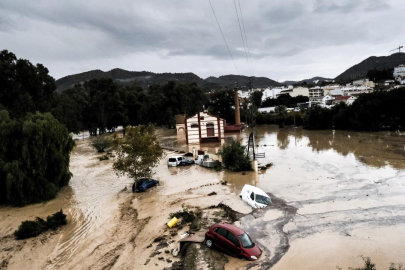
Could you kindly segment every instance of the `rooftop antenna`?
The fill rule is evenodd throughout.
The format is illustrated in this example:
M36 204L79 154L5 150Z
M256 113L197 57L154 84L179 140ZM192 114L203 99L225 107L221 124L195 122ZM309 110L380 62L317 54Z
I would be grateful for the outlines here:
M400 45L399 47L392 50L390 52L394 51L399 50L399 54L401 52L401 48L402 48L404 47Z

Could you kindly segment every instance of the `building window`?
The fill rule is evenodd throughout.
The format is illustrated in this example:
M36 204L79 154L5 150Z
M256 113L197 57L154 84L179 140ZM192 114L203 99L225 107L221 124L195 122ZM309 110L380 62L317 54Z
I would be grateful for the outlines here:
M191 126L189 127L194 128L198 128L199 127L198 124L191 124Z
M209 128L213 128L214 127L214 123L210 122L206 124L206 127Z
M200 116L200 120L204 120L204 116Z

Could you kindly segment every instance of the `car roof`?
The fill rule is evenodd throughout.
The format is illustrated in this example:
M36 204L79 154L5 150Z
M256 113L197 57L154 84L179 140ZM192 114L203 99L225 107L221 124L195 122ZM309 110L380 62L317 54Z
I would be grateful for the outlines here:
M170 156L167 158L178 158L183 156Z
M246 232L232 224L223 222L221 222L214 225L216 227L221 227L226 229L234 234L238 236L245 233Z
M263 195L261 196L269 197L265 192L258 188L247 184L246 183L242 190L249 189L251 191L252 191L256 194Z

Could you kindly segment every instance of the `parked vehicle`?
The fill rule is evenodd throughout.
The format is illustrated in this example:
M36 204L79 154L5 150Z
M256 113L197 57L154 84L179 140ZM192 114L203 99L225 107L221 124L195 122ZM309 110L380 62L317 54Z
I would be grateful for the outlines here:
M240 194L240 197L243 201L247 202L250 206L256 209L259 208L264 208L269 205L271 204L271 200L269 196L259 188L249 185L245 185L242 190Z
M187 166L191 165L195 163L194 160L186 158L183 157L180 163L180 166Z
M142 178L135 181L135 182L132 187L132 191L135 192L143 192L152 187L159 185L159 181L154 179L146 178Z
M185 166L194 164L194 160L188 159L182 156L170 156L167 163L168 167L175 166Z
M214 225L209 229L205 235L205 242L207 247L211 248L216 247L233 256L240 258L244 258L251 261L256 260L261 256L262 250L254 243L246 232L239 228L231 224L222 222Z
M211 168L215 167L217 161L209 157L209 155L198 155L195 160L195 163L201 166Z

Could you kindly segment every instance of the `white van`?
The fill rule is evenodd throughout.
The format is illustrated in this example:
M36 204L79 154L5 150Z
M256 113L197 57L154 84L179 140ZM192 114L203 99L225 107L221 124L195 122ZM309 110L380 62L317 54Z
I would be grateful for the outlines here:
M183 160L185 158L181 156L170 156L167 163L168 167L175 166L179 166Z
M269 205L271 204L271 200L269 196L259 188L249 185L246 184L243 188L240 194L240 198L244 201L246 202L252 207L256 209L259 208L264 208Z

